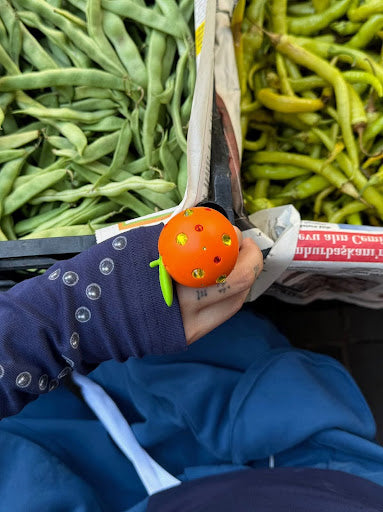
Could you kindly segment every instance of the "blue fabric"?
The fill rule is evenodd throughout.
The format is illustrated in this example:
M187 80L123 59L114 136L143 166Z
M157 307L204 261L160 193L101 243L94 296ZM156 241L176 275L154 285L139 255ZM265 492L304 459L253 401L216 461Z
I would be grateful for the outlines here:
M90 376L106 389L130 423L140 443L158 463L171 473L185 481L245 467L264 468L269 466L269 455L274 455L276 467L308 467L322 469L335 469L360 476L383 485L383 449L374 442L375 424L366 402L352 378L340 364L328 357L296 349L267 321L243 310L230 320L190 347L188 351L173 355L149 356L139 359L131 358L125 363L105 362ZM7 472L9 481L20 479L18 457L22 457L24 472L32 472L35 465L50 457L60 460L59 468L65 469L67 476L66 499L73 499L87 511L103 510L121 512L134 508L138 512L146 508L146 493L131 465L114 445L99 423L80 400L63 387L30 404L16 417L3 420L0 424L1 475ZM61 488L49 497L49 506L41 501L51 476L47 474L32 485L25 485L12 495L8 492L4 510L26 510L21 506L29 498L30 510L60 510ZM15 436L23 442L24 450L11 449L8 442L9 436ZM30 445L41 450L25 458L25 446ZM0 480L0 497L4 494ZM79 491L79 480L85 489Z
M164 302L159 284L158 269L151 269L148 264L158 257L157 243L162 224L151 227L134 229L97 245L71 259L54 264L44 275L23 281L7 292L0 294L0 418L16 413L28 402L57 387L63 378L73 367L80 373L88 373L103 361L111 360L124 361L129 357L182 351L187 347L177 297L170 309Z
M342 472L303 468L278 468L273 470L257 469L249 469L187 482L178 487L174 487L150 497L147 506L147 512L258 512L321 512L325 511L336 512L383 512L383 487Z

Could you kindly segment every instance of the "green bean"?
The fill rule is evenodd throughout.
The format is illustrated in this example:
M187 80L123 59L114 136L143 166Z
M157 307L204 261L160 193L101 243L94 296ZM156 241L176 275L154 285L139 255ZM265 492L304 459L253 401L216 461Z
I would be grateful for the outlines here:
M382 115L368 125L364 133L363 138L363 143L364 145L369 141L373 139L379 134L383 131L383 115Z
M7 72L12 74L16 74L20 72L18 67L12 60L5 49L1 44L0 47L0 65L2 65Z
M95 231L104 225L95 226L95 224L92 228L89 224L83 224L81 225L77 225L58 227L56 226L52 228L42 231L33 232L27 235L20 238L21 240L32 239L40 239L54 237L77 236L92 235Z
M334 22L330 24L330 28L336 32L338 34L342 36L346 36L355 34L361 27L362 25L361 23L357 23L346 20L342 20L340 21Z
M288 180L302 175L307 175L307 168L297 166L287 165L257 165L251 164L245 168L246 170L244 176L247 182L252 182L259 179L284 180Z
M272 0L271 5L271 15L273 30L276 33L281 34L285 34L287 31L287 22L286 18L287 0Z
M74 163L71 164L71 168L82 172L86 171L92 173L94 177L94 181L90 176L89 180L92 184L96 182L100 176L102 176L108 172L109 166L105 164L98 161L94 161L84 165L79 166L83 169L80 169L78 164ZM127 171L120 169L114 177L112 177L113 181L121 181L128 178L134 176Z
M173 96L175 90L176 78L174 73L173 75L169 76L165 84L165 87L162 93L159 95L159 99L160 103L165 105L169 103L170 103L171 100Z
M46 41L47 51L52 57L56 63L60 68L70 67L73 65L66 52L65 52L59 47L51 41L49 40Z
M20 25L22 26L23 44L23 48L24 56L36 69L41 70L54 69L58 69L58 66L55 61L46 51L40 44L34 36L28 31L24 25ZM16 63L15 59L13 59Z
M120 182L112 182L96 189L94 188L93 184L83 186L76 189L71 189L58 192L52 190L48 190L31 199L31 204L40 204L44 202L56 201L73 202L86 197L97 197L101 196L110 197L116 197L125 191L132 190L138 191L145 190L145 195L150 191L164 193L174 189L175 184L158 179L150 181L134 176Z
M10 56L14 62L18 65L23 42L23 38L21 26L18 20L15 18L9 37L9 44Z
M74 101L70 103L61 103L60 107L67 108L71 108L76 110L85 112L87 111L91 111L116 109L117 105L115 101L109 98L102 99L98 98L87 98L78 101Z
M113 114L114 110L101 110L90 112L86 112L64 107L56 108L37 108L31 107L26 109L14 110L15 114L22 114L44 119L51 119L67 121L72 121L75 123L88 123L90 124L95 123L101 120L105 117Z
M106 88L94 87L83 86L75 87L73 100L78 101L76 100L93 99L111 99L111 91Z
M11 149L17 148L39 138L40 134L40 130L31 130L31 131L19 133L14 133L10 135L7 135L0 137L0 150Z
M182 125L180 109L180 102L182 91L183 78L188 58L188 54L185 52L180 58L177 63L176 76L176 80L174 92L173 97L170 108L170 112L172 117L174 129L178 144L185 153L187 149L187 142L185 137L184 130Z
M39 225L34 231L34 233L59 226L61 227L81 224L92 220L99 216L115 211L118 206L115 202L109 201L99 202L100 198L85 198L78 207L70 208L65 210L54 218L52 218Z
M361 83L371 85L375 89L379 96L383 96L383 88L381 83L372 73L361 71L348 70L342 73L343 77L348 83L357 84ZM325 87L329 84L320 77L315 75L294 79L289 79L290 84L295 92L300 92L313 89L314 88L320 88Z
M288 19L288 29L292 34L309 35L313 34L326 27L332 22L342 17L346 12L352 0L339 0L329 7L326 11L298 18L292 18Z
M99 159L104 156L109 154L115 150L119 137L119 132L113 132L109 134L99 138L97 140L86 147L81 157L76 159L76 163L82 164L94 161Z
M39 178L29 181L12 191L5 199L3 203L3 211L4 215L8 215L19 209L24 204L31 200L35 196L39 194L44 190L56 183L65 177L68 172L64 169L63 169L53 171L46 176L43 181L39 176Z
M9 240L5 233L3 231L1 227L1 223L0 225L0 241L7 241Z
M120 170L125 161L128 154L131 141L132 137L132 132L129 120L126 120L121 128L117 142L116 148L113 155L113 159L108 171L99 178L95 185L96 187L110 179Z
M298 16L303 16L313 14L315 14L316 11L312 2L304 2L306 3L292 4L291 4L287 6L287 11L289 15Z
M86 0L68 0L70 4L71 4L75 7L80 11L82 11L85 15L86 9Z
M175 189L175 185L173 189L166 191L169 193L161 193L155 190L148 189L148 190L141 189L134 191L144 199L142 200L148 200L155 205L161 209L164 210L177 206L178 202L175 201L171 195Z
M179 55L186 51L188 44L193 43L192 35L191 35L189 27L186 21L185 21L177 4L174 0L156 0L156 7L158 6L162 12L168 19L172 19L178 26L182 34L181 38L176 38L176 42L178 49Z
M251 141L247 139L244 139L243 145L243 149L253 151L257 151L264 148L266 146L269 136L268 132L263 132L259 138L259 139L255 141Z
M101 176L93 170L86 166L82 166L73 162L70 165L70 169L74 171L76 179L82 184L86 184L90 183L95 184ZM106 170L108 169L106 166Z
M35 176L41 174L50 172L54 170L60 169L65 167L67 160L64 158L59 158L53 163L47 167L43 169L32 165L27 163L23 169L23 175L19 177L17 181L27 176Z
M85 31L87 29L87 25L86 21L70 12L64 9L62 9L54 5L53 4L54 10L54 12L61 15L72 23ZM46 0L48 3L52 5L50 0Z
M7 31L0 17L0 44L5 48L8 50L8 41L9 43Z
M288 114L280 112L275 112L273 113L273 117L276 122L279 122L287 125L292 127L299 131L306 131L307 129L307 124L305 124L302 120L297 118L296 114L292 113Z
M113 217L117 214L121 213L127 209L129 207L125 206L120 206L116 204L116 205L118 209L112 210L112 211L96 217L92 217L92 218L89 222L90 226L92 227L95 225L99 225L105 223L105 221Z
M94 42L95 45L99 47L100 51L119 69L121 75L125 75L125 70L115 52L104 32L104 25L105 17L102 12L101 4L101 0L87 0L86 7L86 14L87 22L86 27L90 36ZM117 17L119 21L121 19Z
M298 184L293 188L287 192L286 191L277 197L286 197L293 200L304 199L317 194L325 189L329 187L329 181L321 175L314 175L305 180L305 181Z
M111 73L115 73L118 77L120 74L120 68L115 66L105 54L97 47L93 44L93 40L85 34L83 30L65 17L58 13L56 9L51 6L44 0L17 0L16 3L19 4L28 11L34 12L41 16L54 25L61 29L64 34L90 58L99 64L102 68Z
M147 7L142 7L132 0L102 0L102 6L105 10L110 11L124 18L128 18L141 24L143 24L153 29L170 35L176 38L181 38L182 40L183 34L182 29L177 22L177 20L172 20L175 22L169 23L168 19L151 8Z
M316 198L315 199L313 211L314 215L314 220L316 220L319 216L321 212L322 208L322 204L324 200L327 197L336 190L334 186L329 186L317 194Z
M355 212L350 214L346 217L346 219L347 223L353 225L363 225L363 222L361 216L359 212Z
M194 10L194 1L192 0L180 0L179 4L179 8L184 18L187 22L189 22L193 14Z
M6 29L6 31L8 34L8 38L12 31L14 24L16 18L14 10L7 0L0 0L0 17L2 20Z
M80 156L84 150L87 145L87 139L81 129L72 123L58 121L46 119L45 122L50 125L57 129L63 135L68 138L76 148ZM17 90L16 95L16 99L18 103L21 108L37 107L40 108L41 106L39 103L32 99L23 92ZM0 49L0 58L1 56L1 47Z
M151 190L145 189L140 190L135 190L135 193L142 196L145 201L149 200L154 205L164 209L175 207L177 204L169 195ZM145 205L139 200L127 192L124 193L113 198L115 202L124 206L127 206L134 211L140 216L145 215L152 212L154 210L145 211ZM108 170L108 167L95 161L86 168L82 166L81 167L76 164L72 164L71 167L75 170L86 176L91 183L96 183L97 179L94 178L94 174L101 176L105 174ZM133 176L129 172L120 170L116 176L113 179L120 182ZM93 172L93 177L88 174ZM171 189L170 193L174 193Z
M362 21L369 18L371 16L380 12L383 12L383 6L380 0L371 0L365 3L358 7L353 8L348 11L348 16L351 21L355 22Z
M352 214L366 210L369 206L358 201L352 201L336 211L332 213L332 214L329 218L329 222L338 224L343 222L346 217Z
M3 210L3 206L6 198L11 191L15 181L20 172L23 165L25 161L26 155L13 160L9 161L2 166L0 174L0 219L2 216Z
M3 114L3 116L5 115L10 104L13 102L14 98L14 94L12 93L3 93L1 94L0 95L0 109Z
M170 181L176 184L178 175L178 165L176 160L172 153L169 149L168 144L168 138L166 134L161 144L159 149L159 153L160 161L164 170L164 176L167 181Z
M76 124L65 122L59 122L55 121L54 126L74 145L77 150L78 154L81 156L84 152L87 147L87 141L86 137L80 128L75 125Z
M166 36L166 49L164 54L161 78L162 83L165 83L170 74L173 67L177 48L176 42L174 38L170 36Z
M150 207L144 203L132 194L127 191L115 197L114 196L114 201L118 204L122 206L126 207L133 211L137 216L141 217L150 214L154 212L154 208Z
M296 189L297 186L303 183L309 178L313 175L309 172L305 172L307 173L289 180L279 193L279 194L283 194L285 195Z
M4 163L9 161L24 156L26 153L25 149L2 149L4 150L0 150L0 163ZM0 175L0 182L1 180L1 173Z
M90 59L82 52L77 48L74 49L63 32L47 26L36 13L27 11L18 11L19 18L28 26L39 30L47 37L48 43L55 45L58 48L71 60L76 67L90 67Z
M23 219L17 222L14 227L15 234L18 236L26 235L26 234L38 229L42 225L47 221L53 219L56 223L56 218L64 211L71 207L69 203L63 203L58 207L51 210L32 217ZM55 225L58 226L57 222Z
M317 56L329 59L336 57L340 60L350 63L353 67L357 67L365 71L372 73L383 83L383 67L373 60L366 52L343 45L315 40L304 38L300 38L296 41L305 49L312 52Z
M132 132L132 138L134 146L137 152L141 157L144 156L144 149L142 143L140 129L139 108L137 105L131 114L130 120Z
M256 199L269 196L268 195L269 188L270 184L270 180L268 179L262 178L257 180L255 184L252 192L250 195L255 199Z
M86 125L81 128L88 130L92 132L105 132L116 131L120 130L124 122L122 118L114 116L108 116L101 120L96 123Z
M370 17L362 26L359 30L350 41L347 42L348 46L355 48L362 48L366 47L373 38L377 31L379 31L383 26L383 14L375 14Z
M66 68L64 69L58 69L26 73L16 76L6 76L0 78L0 91L15 91L21 89L29 90L34 89L38 89L48 87L84 85L87 86L96 86L101 84L105 87L115 89L122 91L129 92L128 83L123 79L101 70L90 69Z
M297 166L314 172L321 175L334 185L344 193L353 197L357 198L359 197L358 193L354 187L343 174L342 172L332 165L320 160L313 159L308 156L290 153L263 151L261 151L252 156L252 160L256 163L265 163L270 164L274 163L279 164L283 164Z
M154 145L154 134L158 119L161 104L158 97L163 91L163 86L161 80L161 68L166 48L166 37L161 33L154 29L150 34L147 60L148 72L148 82L147 103L144 115L143 126L143 147L148 166L152 165L152 153Z
M57 149L70 149L74 150L73 146L69 140L63 137L50 135L47 135L45 138L48 144L52 146ZM40 167L42 166L40 163Z
M53 136L58 133L56 129L51 126L46 126L43 130L44 139L42 145L40 153L38 157L38 167L47 167L52 164L55 160L55 156L52 152L51 144L47 140L48 136ZM68 144L70 144L69 142L68 140Z
M17 239L16 235L14 231L14 224L13 219L11 215L5 215L0 221L0 230L2 233L2 238L3 236L8 240L15 240Z
M113 45L115 50L126 70L134 79L137 84L146 89L147 85L147 70L136 45L126 30L123 20L117 15L111 12L106 11L104 14L103 25L105 33Z
M3 117L2 124L2 128L1 128L4 135L12 135L16 133L20 133L20 130L14 116L8 112L7 111Z
M359 138L359 145L362 152L366 152L363 145L362 138L367 125L367 116L361 99L352 86L349 83L348 86L349 96L351 108L351 124L354 131L358 134Z
M275 45L276 43L276 49L286 55L298 64L302 65L315 72L333 86L336 98L339 117L339 121L342 131L344 142L351 159L353 166L358 167L358 155L355 141L352 132L350 120L350 107L347 87L341 73L326 61L297 45L294 40L288 36L283 36L279 38L272 37Z
M276 207L277 206L281 206L285 204L288 204L289 200L288 198L277 198L273 199L261 198L253 198L245 194L244 195L244 202L246 209L250 214L259 211Z
M383 219L383 198L379 191L373 188L366 187L367 185L367 179L359 170L354 168L348 156L343 153L339 153L336 158L338 164L348 178L353 182L363 198L376 209L381 219ZM329 151L333 150L334 146L333 142L320 130L313 128L313 130L321 139Z

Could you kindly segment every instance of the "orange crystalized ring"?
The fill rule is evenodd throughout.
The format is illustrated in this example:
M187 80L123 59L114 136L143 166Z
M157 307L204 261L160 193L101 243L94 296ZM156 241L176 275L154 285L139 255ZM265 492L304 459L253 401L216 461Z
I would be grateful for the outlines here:
M191 287L204 287L223 282L233 269L237 260L239 249L238 239L233 226L225 216L211 208L201 206L187 209L174 216L165 226L160 235L158 243L159 255L166 270L174 280L183 285Z

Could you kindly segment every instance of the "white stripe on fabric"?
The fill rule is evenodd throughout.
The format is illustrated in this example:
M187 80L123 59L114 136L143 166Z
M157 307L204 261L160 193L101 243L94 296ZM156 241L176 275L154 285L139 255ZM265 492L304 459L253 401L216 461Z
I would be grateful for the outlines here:
M142 448L136 439L132 430L115 403L103 388L90 379L74 371L72 375L75 382L81 389L83 397L86 402L98 418L120 449L133 464L139 476L149 495L153 494L178 485L182 482L169 473L150 457L148 453Z

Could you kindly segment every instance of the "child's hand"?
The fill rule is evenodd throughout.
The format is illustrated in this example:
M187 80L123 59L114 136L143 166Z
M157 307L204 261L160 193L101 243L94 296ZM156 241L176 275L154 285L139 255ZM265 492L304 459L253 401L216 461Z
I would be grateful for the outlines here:
M241 232L236 228L240 247L238 259L234 268L228 277L225 283L203 288L191 288L176 284L177 290L187 343L190 344L197 340L234 315L242 306L256 278L263 268L263 258L261 252L253 240L249 238L243 240Z

